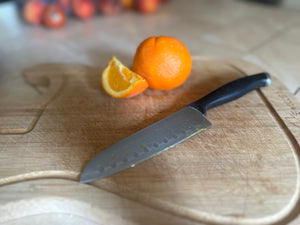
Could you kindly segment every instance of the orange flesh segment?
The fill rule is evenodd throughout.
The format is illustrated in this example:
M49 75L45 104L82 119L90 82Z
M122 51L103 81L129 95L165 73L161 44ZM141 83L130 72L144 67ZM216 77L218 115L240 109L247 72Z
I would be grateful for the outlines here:
M111 68L109 72L108 81L111 88L112 89L117 92L124 90L130 87L131 83L130 81L132 78L132 72L128 71L130 70L126 68L122 68L120 71L121 67L118 67L115 62L112 62ZM114 82L117 80L119 82Z
M141 93L148 88L148 83L143 77L136 73L132 71L122 64L117 58L113 57L109 62L107 66L103 71L101 77L102 82L102 86L105 92L109 95L116 98L127 98L132 97Z

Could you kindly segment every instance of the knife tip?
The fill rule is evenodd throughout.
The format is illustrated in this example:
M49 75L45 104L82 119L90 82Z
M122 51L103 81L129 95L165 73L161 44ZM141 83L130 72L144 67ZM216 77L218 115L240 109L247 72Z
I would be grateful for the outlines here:
M109 175L105 175L101 174L103 175L96 174L96 176L93 172L93 174L83 172L83 173L80 178L79 183L85 184L86 183L90 183L96 180L107 177Z
M84 183L88 183L89 182L81 177L79 181L79 183L86 184Z
M85 175L85 173L83 173L80 178L79 183L86 184L84 183L89 183L95 180L90 177Z

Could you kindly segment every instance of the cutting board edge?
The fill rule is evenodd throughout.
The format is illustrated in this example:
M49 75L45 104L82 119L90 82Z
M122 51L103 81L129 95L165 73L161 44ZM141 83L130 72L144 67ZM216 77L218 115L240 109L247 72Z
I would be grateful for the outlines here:
M296 98L296 97L292 95L286 86L281 83L276 77L272 76L272 84L281 84L281 89L277 93L278 97L285 99L281 105L271 97L275 95L270 95L269 92L273 89L271 83L271 88L262 89L258 90L259 95L264 102L267 107L284 132L288 139L291 147L293 149L293 153L296 165L297 174L297 178L296 190L290 202L289 203L290 207L286 206L287 214L282 216L282 217L278 222L285 224L292 221L300 215L300 131L300 127L295 124L290 122L291 117L284 114L280 108L284 103L284 107L290 108L290 114L296 117L300 117L300 104ZM255 64L239 59L234 59L232 60L225 60L225 63L235 68L245 75L249 75L256 71L263 70ZM246 71L242 68L250 68L250 71Z

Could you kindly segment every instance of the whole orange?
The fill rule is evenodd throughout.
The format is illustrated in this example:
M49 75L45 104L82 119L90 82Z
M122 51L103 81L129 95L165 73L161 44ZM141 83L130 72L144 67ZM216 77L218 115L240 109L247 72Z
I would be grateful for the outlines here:
M134 72L139 74L146 79L151 89L164 90L169 90L178 87L185 82L189 75L191 71L192 65L192 61L191 56L188 50L184 44L177 39L172 37L161 36L159 37L152 37L148 38L141 43L138 47L135 54L132 69Z

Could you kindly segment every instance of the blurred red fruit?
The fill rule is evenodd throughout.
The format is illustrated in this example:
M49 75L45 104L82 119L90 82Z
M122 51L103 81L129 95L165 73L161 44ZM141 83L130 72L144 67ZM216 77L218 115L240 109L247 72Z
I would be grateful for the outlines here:
M45 4L37 0L29 0L25 5L23 9L23 16L26 22L36 25L40 24L42 21L43 11L44 13L45 8Z
M122 8L122 5L121 0L98 0L98 8L101 13L105 15L109 15L116 14L120 12Z
M72 3L72 10L75 16L82 19L87 19L91 18L94 14L95 12L95 8L93 0L73 0Z
M160 0L135 0L135 6L137 10L143 13L151 13L155 12L158 8L160 3Z
M50 28L54 28L54 29L62 27L65 24L66 20L66 15L64 11L59 7L55 5L50 5L46 7L43 18L43 21L46 26Z

